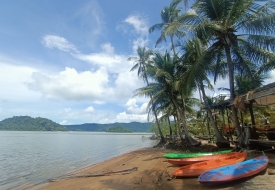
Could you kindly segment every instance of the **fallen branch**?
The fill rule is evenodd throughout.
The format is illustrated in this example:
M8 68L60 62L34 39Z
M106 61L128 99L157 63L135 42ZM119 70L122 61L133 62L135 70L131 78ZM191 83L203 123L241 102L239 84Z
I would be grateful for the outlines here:
M59 178L54 178L49 180L50 182L54 182L57 181L70 179L77 178L86 178L91 177L108 176L118 174L122 175L129 174L133 172L138 170L138 167L133 167L135 168L123 170L117 171L112 171L97 173L90 173L82 175L78 174L69 175Z

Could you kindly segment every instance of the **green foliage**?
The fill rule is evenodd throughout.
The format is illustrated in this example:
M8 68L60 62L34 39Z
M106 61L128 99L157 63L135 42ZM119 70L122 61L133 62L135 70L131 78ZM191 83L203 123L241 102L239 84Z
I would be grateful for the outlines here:
M167 121L163 121L165 122L160 122L161 131L163 132L163 135L169 135L170 133L169 129L169 125ZM159 135L159 132L156 124L152 124L150 128L150 132L152 132L158 135ZM172 127L173 134L175 134L176 130L175 124L173 123L171 123L171 127Z
M5 119L0 122L0 130L17 131L67 131L66 127L63 126L48 119L39 117L35 118L34 118L27 116L13 116L15 117Z
M111 132L126 133L131 133L132 131L128 129L126 129L120 126L114 126L116 127L112 127L106 130L106 132Z

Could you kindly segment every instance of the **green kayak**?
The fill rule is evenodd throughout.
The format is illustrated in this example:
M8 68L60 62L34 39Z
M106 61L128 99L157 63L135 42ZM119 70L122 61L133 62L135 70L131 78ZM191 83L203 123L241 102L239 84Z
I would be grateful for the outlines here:
M207 152L191 153L168 153L163 156L166 158L172 159L185 158L190 158L194 157L207 156L213 155L222 154L228 153L233 151L233 149L229 149L231 150L226 150L214 152Z

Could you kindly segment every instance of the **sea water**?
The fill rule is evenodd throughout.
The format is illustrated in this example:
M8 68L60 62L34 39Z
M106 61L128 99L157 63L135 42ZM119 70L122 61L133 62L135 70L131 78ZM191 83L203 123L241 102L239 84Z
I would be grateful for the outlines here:
M122 133L88 132L40 132L6 131L0 131L0 190L19 189L37 189L38 186L46 182L50 179L62 176L74 171L84 168L123 154L142 148L154 146L157 142L157 141L147 139L153 134L143 133Z

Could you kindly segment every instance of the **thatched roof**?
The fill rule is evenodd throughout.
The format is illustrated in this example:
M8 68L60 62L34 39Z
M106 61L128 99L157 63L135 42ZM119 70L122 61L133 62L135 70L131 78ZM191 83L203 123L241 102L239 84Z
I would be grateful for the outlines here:
M255 106L263 106L274 105L275 103L275 82L274 82L264 86L248 92L235 98L235 99L233 102L229 100L225 100L215 104L211 105L211 109L223 109L228 107L233 104L239 109L243 110L246 109L246 104L248 104L252 103L254 107Z
M255 106L266 106L275 104L275 82L274 82L264 86L248 92L246 94L239 96L239 98L241 97L245 104L252 102L254 105Z

